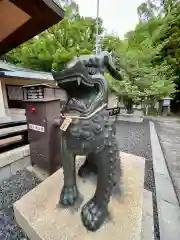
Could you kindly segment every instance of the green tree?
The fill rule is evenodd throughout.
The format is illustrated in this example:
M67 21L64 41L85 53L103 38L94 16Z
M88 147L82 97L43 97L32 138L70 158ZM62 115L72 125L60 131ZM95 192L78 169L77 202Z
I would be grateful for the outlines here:
M123 77L123 82L116 81L107 74L106 76L109 80L110 84L110 90L116 93L117 96L124 99L128 109L131 113L132 104L142 102L146 103L150 101L152 102L173 93L176 85L180 86L179 73L179 68L178 64L180 51L179 50L179 25L180 21L179 16L180 10L179 3L174 0L147 0L137 8L140 20L135 29L127 33L124 40L118 39L120 37L106 34L101 40L102 49L111 52L115 60L116 67L120 69ZM79 14L79 10L77 5L73 3L67 10L65 19L61 22L40 34L36 39L32 39L18 48L8 53L6 57L12 62L16 64L38 70L49 71L52 69L59 70L63 69L66 63L74 56L92 53L95 45L96 27L96 19L83 17ZM104 30L102 21L100 20L99 34L102 34Z
M177 92L176 92L172 107L175 108L179 105L180 97L180 68L179 64L180 60L180 2L176 2L178 3L173 3L173 6L165 18L163 23L156 35L153 38L154 45L155 47L159 46L159 50L153 61L154 66L166 66L166 76L170 78L173 78L174 83L176 84L176 88Z
M72 12L72 8L71 6L67 8L66 16L63 21L55 25L42 33L36 38L31 40L14 50L7 54L8 60L16 64L37 70L50 71L53 69L59 70L63 69L65 64L75 55L86 54L92 53L95 43L96 27L95 25L96 19L84 17L80 16L77 6L74 7ZM102 26L102 22L100 19L100 23L99 32L101 33L103 30Z
M137 10L139 18L139 20L143 22L147 22L151 19L155 17L155 14L157 10L157 5L153 2L155 1L148 0L144 2L137 8Z
M119 98L123 97L128 108L131 113L131 108L134 103L146 103L153 102L159 100L164 97L170 95L174 92L175 86L173 82L174 78L169 66L165 61L157 66L153 62L159 52L162 48L162 44L154 45L153 37L156 32L162 26L163 22L161 18L153 18L146 22L140 22L137 26L134 32L128 33L125 41L115 45L117 45L116 53L119 58L119 67L123 76L123 82L118 82L114 80L110 79L110 87L112 91L116 93Z

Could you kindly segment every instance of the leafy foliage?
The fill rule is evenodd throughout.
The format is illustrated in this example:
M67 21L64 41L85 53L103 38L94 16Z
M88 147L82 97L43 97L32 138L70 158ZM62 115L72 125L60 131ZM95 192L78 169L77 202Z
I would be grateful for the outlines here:
M88 54L92 52L94 47L96 30L95 23L96 20L92 18L85 18L80 16L79 12L77 7L73 8L68 6L65 19L61 22L55 25L42 33L36 38L29 41L18 48L7 54L8 60L16 64L38 70L49 71L52 69L57 69L61 70L64 66L73 56L83 54ZM100 19L100 23L99 32L101 33L103 30L102 26L102 22ZM72 13L72 9L73 11L73 16Z
M174 92L177 100L180 98L175 90L180 90L180 69L179 65L180 59L180 4L178 0L146 0L138 7L137 12L139 16L139 22L135 29L125 34L125 38L123 41L116 36L106 34L101 40L102 49L111 52L115 59L115 63L118 69L120 69L124 80L120 82L114 79L108 74L105 75L109 79L110 87L110 91L113 91L119 98L123 98L132 103L145 102L158 100L166 96L171 96ZM96 19L83 17L79 14L79 10L77 4L73 3L71 6L67 7L66 17L62 22L57 24L21 46L7 54L7 59L13 63L38 70L49 71L52 69L59 70L63 69L65 65L73 56L83 54L88 54L93 52L95 44L96 27L95 23ZM101 19L99 29L100 34L105 33Z

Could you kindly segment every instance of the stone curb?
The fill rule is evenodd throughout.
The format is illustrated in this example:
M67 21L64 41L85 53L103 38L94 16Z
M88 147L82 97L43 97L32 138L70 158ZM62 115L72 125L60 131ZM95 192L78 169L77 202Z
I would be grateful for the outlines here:
M25 146L20 147L9 151L4 153L0 154L0 183L5 180L9 178L18 171L19 171L29 166L30 164L30 154L29 145L25 145Z
M25 157L29 156L30 154L30 152L29 145L24 145L26 146L19 147L9 151L0 154L0 168L1 168L14 162Z
M165 240L175 240L179 239L180 233L180 209L176 194L173 185L172 181L167 168L166 163L161 147L154 123L151 121L149 122L150 126L150 134L152 151L153 163L154 175L155 179L156 195L158 214L159 223L160 239Z

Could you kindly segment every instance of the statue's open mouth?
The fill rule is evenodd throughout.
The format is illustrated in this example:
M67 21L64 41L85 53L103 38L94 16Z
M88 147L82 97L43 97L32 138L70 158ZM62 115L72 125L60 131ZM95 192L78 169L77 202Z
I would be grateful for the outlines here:
M69 99L67 105L67 107L68 109L77 110L81 112L85 112L90 108L93 103L95 99L98 94L98 85L96 84L92 85L88 85L83 82L81 78L82 77L76 76L78 77L71 78L66 81L65 80L58 84L59 86L67 92Z
M94 108L96 105L96 101L98 101L98 96L100 93L100 87L101 89L99 82L95 80L93 82L93 78L87 73L86 69L79 61L75 66L69 69L59 72L53 72L53 76L59 87L65 90L68 96L68 101L66 106L65 107L67 111L70 110L74 110L78 111L82 113L90 112L95 109Z

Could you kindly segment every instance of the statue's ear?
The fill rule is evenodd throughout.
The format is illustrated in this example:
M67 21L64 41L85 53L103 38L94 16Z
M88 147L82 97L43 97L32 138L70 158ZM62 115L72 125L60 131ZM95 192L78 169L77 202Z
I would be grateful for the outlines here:
M75 55L73 58L66 63L66 68L70 68L74 66L76 63L78 59L77 55L76 57Z

